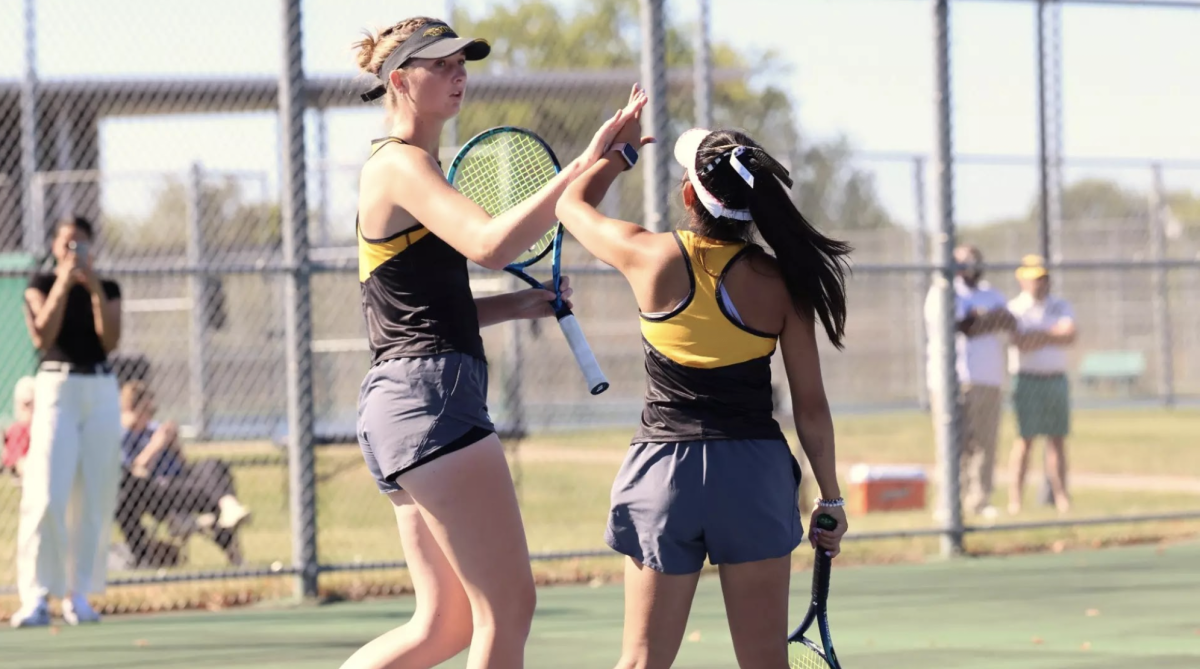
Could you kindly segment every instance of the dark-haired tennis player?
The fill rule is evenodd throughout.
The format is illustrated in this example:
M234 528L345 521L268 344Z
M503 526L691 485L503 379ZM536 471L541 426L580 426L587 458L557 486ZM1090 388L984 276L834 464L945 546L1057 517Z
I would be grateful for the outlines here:
M379 487L395 507L404 552L418 601L411 621L365 645L342 666L356 669L390 667L419 668L435 666L469 647L469 668L511 669L523 666L523 650L534 610L535 593L524 531L507 461L486 409L487 369L479 328L507 320L551 316L550 291L529 290L475 300L469 288L467 260L500 270L555 224L554 205L565 187L599 159L630 112L623 109L601 126L588 149L536 195L494 219L448 184L436 158L444 123L459 112L467 86L466 61L486 58L491 48L483 39L461 38L444 21L416 16L357 42L357 63L377 84L363 99L384 99L391 132L375 143L361 174L357 229L362 303L373 360L360 389L358 435L364 458Z
M790 555L803 539L798 497L800 470L773 415L769 361L777 345L782 350L798 433L821 492L813 513L829 513L840 523L834 533L814 534L816 545L836 556L846 525L835 469L833 426L821 376L815 330L818 319L830 340L840 348L846 314L844 263L850 247L821 234L804 219L788 195L789 173L750 138L736 131L693 129L679 137L674 154L687 173L680 190L691 220L688 229L658 235L632 223L606 218L594 208L617 177L636 162L637 150L646 143L636 116L616 136L622 152L608 154L567 189L556 208L563 225L593 254L625 275L638 302L648 383L640 425L613 486L606 541L627 557L624 646L618 668L669 668L678 652L704 558L718 566L732 638L740 668L786 668ZM775 256L750 241L758 233Z

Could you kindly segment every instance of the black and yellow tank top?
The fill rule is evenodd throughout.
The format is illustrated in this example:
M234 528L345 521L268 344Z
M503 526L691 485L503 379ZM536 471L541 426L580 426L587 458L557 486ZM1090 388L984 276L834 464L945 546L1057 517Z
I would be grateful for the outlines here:
M720 297L721 287L730 266L752 249L748 245L710 240L686 231L674 233L689 272L691 286L688 297L675 309L665 314L641 314L641 324L647 376L647 388L641 422L632 442L737 439L784 439L783 434L773 415L770 359L776 347L777 336L760 332L742 324Z
M356 221L361 299L373 364L389 359L428 356L458 351L485 360L476 307L470 287L466 258L450 245L419 224L384 239L367 239ZM406 143L398 138L389 137L373 141L371 157L388 143Z

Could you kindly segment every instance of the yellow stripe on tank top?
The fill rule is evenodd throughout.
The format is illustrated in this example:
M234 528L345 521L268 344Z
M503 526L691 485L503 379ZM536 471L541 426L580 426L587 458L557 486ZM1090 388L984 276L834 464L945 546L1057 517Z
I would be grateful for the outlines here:
M678 231L678 236L687 254L695 288L690 300L682 311L665 320L641 319L641 331L644 338L652 347L669 359L684 366L708 369L733 365L772 355L776 345L776 338L756 335L742 328L725 316L718 305L717 286L722 273L730 262L745 245L741 243L718 242L699 237L689 231Z

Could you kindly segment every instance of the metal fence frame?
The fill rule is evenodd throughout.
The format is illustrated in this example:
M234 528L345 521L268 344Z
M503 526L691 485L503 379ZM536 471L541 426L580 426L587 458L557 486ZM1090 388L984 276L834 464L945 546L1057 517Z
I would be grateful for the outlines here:
M199 278L211 272L282 274L286 284L287 445L292 533L292 563L271 568L214 570L146 575L110 580L110 586L248 577L290 576L302 598L316 597L319 573L404 568L404 561L323 563L317 550L314 457L317 440L313 428L313 353L310 278L317 273L354 271L345 262L314 260L310 254L303 113L313 106L302 64L301 0L280 0L283 68L279 75L276 102L285 146L282 171L283 257L280 263L211 266L203 261L203 249L189 246L187 266L166 268L116 269L112 274L173 274ZM932 245L924 234L915 235L914 255L930 262L858 265L855 273L908 272L922 292L930 285L939 287L942 330L931 334L947 342L935 368L948 388L956 388L952 282L955 270L955 164L972 158L955 154L952 143L950 0L931 0L935 39L937 150L935 156L896 156L913 163L918 222L925 225L925 163L934 160L937 228ZM1155 313L1165 365L1169 366L1171 346L1165 275L1169 269L1200 268L1200 259L1165 258L1161 233L1153 236L1154 259L1146 261L1068 262L1053 246L1061 157L1058 97L1061 86L1057 10L1061 4L1129 5L1200 9L1200 2L1111 0L1013 0L1038 6L1039 117L1040 229L1041 246L1053 269L1143 268L1156 270ZM946 392L938 413L945 418L936 425L941 471L947 482L939 494L940 528L850 534L846 539L858 541L925 536L939 536L942 555L960 554L965 534L1042 528L1131 523L1200 518L1200 510L1176 513L976 526L964 524L958 489L958 406ZM642 73L655 102L646 115L647 132L658 137L660 148L667 145L666 71L662 46L663 0L641 0L643 39L661 48L642 48ZM26 175L36 174L38 75L36 71L35 0L24 0L26 66L21 87L21 166ZM645 180L645 220L658 230L666 217L668 150L647 146L648 168L654 176ZM703 119L710 117L712 68L708 52L708 0L699 0L701 18L695 38L701 54L695 73L697 106ZM39 226L35 209L35 177L25 180L24 214L28 232ZM536 561L612 554L607 549L534 554ZM1167 406L1175 401L1169 369L1160 374L1160 396ZM1161 165L1152 166L1157 200L1162 196ZM992 269L1012 269L1015 264L989 263ZM26 243L43 237L29 234Z

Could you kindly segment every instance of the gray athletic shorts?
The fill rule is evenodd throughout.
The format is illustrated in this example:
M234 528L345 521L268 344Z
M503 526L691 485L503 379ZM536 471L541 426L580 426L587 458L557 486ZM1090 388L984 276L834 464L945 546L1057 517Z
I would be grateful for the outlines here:
M357 427L358 439L365 461L381 492L393 492L401 489L395 480L399 475L431 460L477 442L495 430L487 410L488 371L486 362L466 354L451 353L427 357L392 359L375 364L367 373L360 390Z
M633 444L613 484L606 540L609 546L659 572L670 574L692 574L702 569L706 555L712 565L742 563L787 556L804 540L798 501L800 469L786 442L778 440L718 440Z

